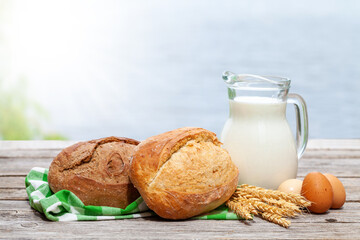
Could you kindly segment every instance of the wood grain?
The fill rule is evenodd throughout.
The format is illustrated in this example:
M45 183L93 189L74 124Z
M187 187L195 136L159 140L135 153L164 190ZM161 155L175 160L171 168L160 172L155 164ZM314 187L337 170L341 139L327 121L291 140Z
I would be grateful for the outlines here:
M298 176L303 177L308 173L314 171L326 172L331 173L339 177L355 177L359 175L360 163L360 159L349 159L345 158L337 159L322 158L324 159L314 158L304 158L299 160L299 167ZM25 176L34 166L48 168L50 164L54 157L40 158L20 158L16 157L11 159L7 158L0 158L0 176Z
M0 200L9 200L13 199L20 200L27 200L27 195L25 189L24 177L0 177ZM347 196L347 201L360 201L360 178L339 178L343 184L346 190ZM304 179L300 177L299 179Z
M0 230L4 235L1 237L10 238L15 236L25 238L31 237L63 238L82 237L105 238L148 239L187 239L202 238L206 239L223 238L250 239L248 238L265 239L273 238L290 239L300 238L317 239L335 239L346 238L357 239L358 233L356 229L359 225L360 221L359 216L352 213L359 210L359 203L355 204L350 204L341 211L331 211L327 214L317 215L305 215L292 220L291 228L285 229L256 217L254 221L225 221L221 220L215 221L194 220L180 221L168 221L157 218L151 218L124 220L91 222L51 222L43 219L41 214L31 210L0 210L0 222L5 224L0 225Z
M88 222L66 223L50 223L42 220L34 222L18 223L10 222L6 225L0 226L1 237L5 239L19 238L32 239L66 239L81 238L104 239L358 239L358 232L355 230L359 223L316 223L317 227L316 231L310 231L308 222L295 224L288 229L283 229L275 225L259 220L253 223L246 224L235 221L212 221L210 224L207 220L189 221L185 224L180 222L165 222L154 219L142 220L125 220L118 221Z
M23 189L25 186L25 177L18 176L10 177L1 177L0 175L0 190L5 188L6 189L10 189L8 188L15 189Z
M50 140L33 140L31 141L0 141L0 149L5 150L3 149L9 150L28 149L32 150L33 149L61 149L71 145L77 142L78 141L70 141Z
M360 150L360 139L309 139L307 146L308 149L316 149L335 150L339 149L352 150Z
M303 238L315 239L324 238L337 239L345 237L354 239L358 238L356 228L360 223L360 203L347 203L342 209L336 210L331 210L326 214L319 214L315 215L307 214L291 220L292 224L289 229L285 229L256 217L253 221L202 221L198 220L176 221L169 221L158 218L152 218L125 220L90 222L60 222L62 223L51 222L43 218L41 214L31 209L27 202L23 201L0 201L0 232L4 235L0 236L6 238L11 238L15 236L20 238L37 237L58 238L71 238L75 236L100 238L122 238L133 239L150 238L155 239L164 238L169 239L188 238L204 238L208 239L219 238L229 238L246 239L251 238L262 239L277 238L288 239Z
M329 139L325 140L316 139L309 141L308 147L303 157L299 162L298 178L302 179L306 174L312 171L328 172L338 176L345 186L347 194L347 201L342 209L328 211L326 214L307 214L291 220L292 224L288 230L256 217L254 221L247 222L241 221L224 221L220 220L206 221L201 220L169 221L158 218L151 218L107 221L85 222L50 222L41 214L31 208L27 200L24 181L26 175L33 166L48 168L52 160L62 149L74 143L74 141L0 141L0 239L24 238L29 239L49 239L92 238L159 239L264 239L278 238L285 239L360 239L360 139L349 139L343 140Z

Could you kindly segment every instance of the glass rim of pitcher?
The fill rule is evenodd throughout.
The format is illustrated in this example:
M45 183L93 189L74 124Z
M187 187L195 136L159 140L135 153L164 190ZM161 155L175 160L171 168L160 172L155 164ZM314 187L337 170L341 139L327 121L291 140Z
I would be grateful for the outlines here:
M290 88L291 81L289 78L277 76L267 75L244 74L236 74L229 71L225 71L222 75L223 80L224 80L228 87L233 88L251 89L258 90L275 90L273 89L282 90L286 90Z

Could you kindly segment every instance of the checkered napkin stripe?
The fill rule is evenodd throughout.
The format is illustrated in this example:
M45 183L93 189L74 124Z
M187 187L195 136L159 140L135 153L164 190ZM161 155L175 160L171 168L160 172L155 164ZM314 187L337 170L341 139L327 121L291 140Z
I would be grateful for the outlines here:
M50 188L47 181L48 169L36 167L33 167L25 179L26 191L28 195L31 207L45 215L49 220L56 221L71 221L94 220L99 220L122 219L147 217L157 215L149 209L141 197L140 197L129 205L124 209L112 207L84 205L80 199L73 193L67 190L62 190L54 194ZM229 212L226 206L223 205L208 213L192 218L207 220L213 219L224 220L228 220L239 219L233 212Z

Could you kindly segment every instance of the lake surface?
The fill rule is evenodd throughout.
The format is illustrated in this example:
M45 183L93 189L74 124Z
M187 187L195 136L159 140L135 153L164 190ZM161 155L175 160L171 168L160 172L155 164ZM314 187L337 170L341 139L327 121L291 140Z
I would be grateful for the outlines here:
M11 35L15 38L11 43L12 64L11 68L15 76L22 75L28 80L30 94L48 110L52 120L47 126L48 131L57 131L72 139L88 139L112 135L142 139L172 129L185 126L199 126L213 131L219 134L228 115L228 103L226 87L221 78L222 71L229 70L234 72L283 76L292 78L291 91L303 96L308 106L310 138L360 138L360 5L358 1L216 1L143 1L90 1L87 5L79 1L65 1L57 4L46 1L18 2L11 5L12 28L19 29ZM294 112L292 106L288 111L290 123L294 126Z

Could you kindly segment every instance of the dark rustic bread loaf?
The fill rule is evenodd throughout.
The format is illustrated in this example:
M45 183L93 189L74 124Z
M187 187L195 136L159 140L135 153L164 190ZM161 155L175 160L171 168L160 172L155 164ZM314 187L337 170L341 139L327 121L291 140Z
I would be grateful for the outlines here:
M51 164L49 169L48 178L49 186L53 192L57 192L61 190L66 189L72 192L83 201L84 205L91 205L117 207L124 208L130 203L138 198L139 194L130 181L129 176L130 160L133 154L134 148L140 143L135 140L127 138L108 137L100 139L77 143L62 150L55 158Z
M184 219L204 213L214 209L229 199L234 192L236 188L238 180L238 169L232 161L228 152L220 147L221 143L217 139L215 134L207 130L200 128L181 128L155 136L149 138L139 144L136 148L131 164L130 177L133 183L144 199L149 208L156 212L159 216L169 219Z

